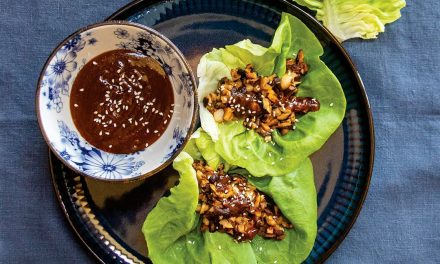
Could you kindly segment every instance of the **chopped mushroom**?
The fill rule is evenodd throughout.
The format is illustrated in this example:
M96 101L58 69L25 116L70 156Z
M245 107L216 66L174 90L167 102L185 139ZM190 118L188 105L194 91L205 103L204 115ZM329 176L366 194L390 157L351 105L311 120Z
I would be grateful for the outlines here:
M297 57L294 59L286 59L286 73L280 78L274 74L270 76L258 76L250 63L243 69L232 69L231 72L232 79L224 78L220 81L217 90L204 98L203 102L205 107L214 115L214 119L218 122L230 121L235 119L244 118L243 125L248 129L254 129L269 142L272 139L271 134L277 128L283 136L294 129L297 121L297 115L301 115L310 112L318 111L320 107L319 100L309 97L297 97L298 87L301 81L301 77L307 73L308 67L304 60L304 54L302 50L299 50Z
M224 172L222 164L216 171L201 161L195 161L193 164L199 185L199 203L196 210L202 217L201 230L213 232L217 231L226 233L234 237L236 241L246 241L251 240L257 235L267 238L282 240L285 236L285 228L293 228L292 224L284 217L279 209L270 199L260 192L242 176L237 174L229 175Z

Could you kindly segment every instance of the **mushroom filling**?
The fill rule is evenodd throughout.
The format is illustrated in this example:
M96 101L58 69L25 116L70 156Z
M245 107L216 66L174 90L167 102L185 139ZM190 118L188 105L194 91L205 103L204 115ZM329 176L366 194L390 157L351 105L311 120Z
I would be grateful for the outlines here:
M206 164L202 161L195 161L192 166L196 171L199 187L199 202L196 212L202 216L201 230L213 232L217 231L226 233L232 236L237 241L248 241L253 239L257 235L267 238L281 240L285 238L285 228L293 228L292 224L282 214L280 210L271 199L260 192L242 176L237 174L229 175L225 173L222 165L216 170Z
M294 130L297 119L297 115L320 110L320 105L317 99L309 97L297 97L298 87L301 81L301 77L305 75L308 70L308 66L304 61L304 54L302 50L299 50L297 57L294 59L286 59L286 72L281 78L274 74L270 76L258 76L250 63L243 69L232 69L231 72L232 79L224 78L220 80L216 91L203 98L203 104L213 115L216 122L229 121L240 118L244 118L243 125L248 129L255 129L267 142L272 140L271 133L277 128L283 136L291 130Z

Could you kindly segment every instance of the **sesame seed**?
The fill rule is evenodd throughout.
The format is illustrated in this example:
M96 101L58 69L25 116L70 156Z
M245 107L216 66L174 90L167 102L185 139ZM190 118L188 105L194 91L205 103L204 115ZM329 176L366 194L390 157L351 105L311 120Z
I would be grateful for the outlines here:
M109 145L109 148L112 148L112 145Z
M106 136L107 135L111 134L109 132L105 132Z
M83 92L84 90L84 88L79 89L80 92Z
M102 136L102 129L99 133L99 136Z
M222 247L219 245L218 248L220 251Z
M335 103L330 103L330 107L332 107L334 104Z
M154 130L154 133L158 133L158 130Z
M95 61L92 61L93 66L94 65L96 65L99 64Z
M125 128L125 124L123 122L122 127Z
M74 104L74 107L78 107L78 104Z

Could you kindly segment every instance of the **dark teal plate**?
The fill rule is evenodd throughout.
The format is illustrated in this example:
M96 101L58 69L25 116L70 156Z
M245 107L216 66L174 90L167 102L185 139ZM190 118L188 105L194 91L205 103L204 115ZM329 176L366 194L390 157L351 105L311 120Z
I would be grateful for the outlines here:
M195 72L200 57L215 47L221 47L248 38L254 42L267 46L279 21L282 10L298 17L315 33L323 45L325 52L322 58L341 82L347 99L347 111L343 123L321 150L312 156L319 206L318 233L313 250L305 263L322 263L338 246L346 236L357 217L366 196L372 172L374 153L374 138L373 125L369 105L362 82L354 66L346 52L332 35L311 16L297 7L283 1L183 0L176 1L138 1L128 5L115 13L109 19L127 20L153 27L170 39L178 46L190 63ZM141 227L146 216L155 204L175 183L177 179L169 168L154 176L145 180L128 183L107 183L93 180L76 175L65 167L52 153L50 159L55 190L68 219L78 236L97 258L103 262L132 263L148 262L146 245L141 232Z

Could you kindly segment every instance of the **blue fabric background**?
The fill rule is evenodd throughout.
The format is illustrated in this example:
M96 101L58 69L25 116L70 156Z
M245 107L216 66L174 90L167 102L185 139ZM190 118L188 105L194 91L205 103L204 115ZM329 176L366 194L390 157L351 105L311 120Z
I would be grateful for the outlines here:
M387 26L386 32L374 41L350 41L344 44L358 68L364 81L373 110L377 142L375 168L369 194L362 211L352 230L336 252L329 259L328 263L440 263L440 44L440 2L436 0L409 1L399 22ZM92 263L96 261L75 236L61 212L51 186L47 155L47 147L39 131L34 110L34 95L40 70L51 51L63 38L81 27L91 23L101 21L128 1L91 0L65 1L34 0L29 1L1 0L0 8L0 173L0 263Z

